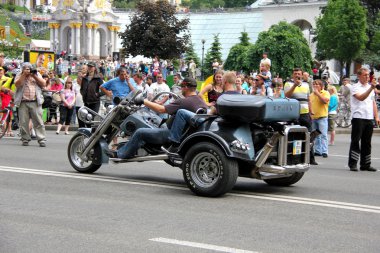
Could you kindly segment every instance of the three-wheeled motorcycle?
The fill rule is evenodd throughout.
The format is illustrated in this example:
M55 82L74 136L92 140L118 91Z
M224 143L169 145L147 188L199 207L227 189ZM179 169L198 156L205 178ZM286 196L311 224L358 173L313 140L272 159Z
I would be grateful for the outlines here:
M135 158L129 159L108 158L107 151L114 137L120 135L127 138L140 128L151 128L166 127L160 116L146 107L135 105L134 101L139 92L131 92L128 96L115 106L104 116L100 115L88 108L82 107L78 112L79 118L88 124L92 124L92 128L81 128L71 139L68 146L68 158L73 168L82 173L92 173L98 170L102 164L111 161L117 164L158 160L162 160L172 166L181 168L185 182L191 191L198 195L211 197L220 196L230 191L234 186L238 176L263 180L270 185L288 186L298 182L309 168L310 134L306 128L297 124L297 120L299 116L299 104L297 100L243 95L222 95L218 100L216 106L218 115L197 114L189 125L184 131L180 145L176 153L171 153L161 146L148 144L139 149ZM172 92L165 95L176 97ZM160 93L153 100L164 94Z

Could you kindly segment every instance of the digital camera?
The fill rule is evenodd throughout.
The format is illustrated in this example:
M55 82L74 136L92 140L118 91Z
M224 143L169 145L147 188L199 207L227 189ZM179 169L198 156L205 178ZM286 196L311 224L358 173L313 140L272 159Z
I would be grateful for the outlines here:
M31 75L32 74L37 74L37 69L33 68L30 70Z

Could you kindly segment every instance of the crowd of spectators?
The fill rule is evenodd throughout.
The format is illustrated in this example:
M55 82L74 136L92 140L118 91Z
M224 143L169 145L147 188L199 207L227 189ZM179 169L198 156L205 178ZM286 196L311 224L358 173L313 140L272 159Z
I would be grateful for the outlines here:
M69 126L77 121L80 128L86 125L76 117L76 111L83 105L98 113L103 106L112 105L114 97L124 97L134 89L140 89L149 101L159 93L165 91L170 91L182 97L181 81L186 75L194 80L197 78L196 65L192 59L187 63L182 59L177 71L171 61L159 60L156 56L149 65L143 62L135 63L129 62L122 64L109 58L105 60L91 61L81 58L77 61L71 62L66 72L62 67L64 60L58 59L55 67L37 68L39 72L33 74L29 73L35 66L28 64L23 64L17 76L12 70L19 67L18 63L11 64L6 67L3 60L4 54L0 53L0 74L2 107L12 105L13 100L17 101L18 109L25 113L34 110L34 114L29 113L30 117L20 117L21 138L23 145L27 145L31 139L37 138L41 146L45 146L44 125L57 124L57 135L63 127L66 135L70 135ZM320 75L314 70L303 70L295 67L291 78L286 78L271 74L271 62L267 53L263 53L263 57L259 64L258 70L248 74L234 72L234 84L227 90L238 94L282 98L287 97L297 99L300 103L300 124L306 126L310 132L317 129L322 133L316 138L311 154L311 164L317 165L313 155L328 158L328 145L334 145L335 137L335 118L338 112L338 104L344 98L349 105L353 97L354 86L348 78L344 78L338 93L335 86L330 83L328 70ZM212 82L203 84L197 93L205 102L210 112L213 111L219 96L226 93L226 87L222 81L224 76L223 65L215 60L210 67L213 71ZM159 96L154 102L159 105L166 106L169 102L169 96ZM45 122L41 122L43 117L39 115L40 106L46 108ZM167 80L172 75L174 79L169 87ZM40 94L45 93L45 101L40 101ZM7 136L15 136L12 130L8 130ZM23 92L18 100L16 99L18 90ZM161 118L166 118L168 113L160 113ZM379 95L376 89L373 95ZM4 74L7 70L9 78ZM114 140L115 147L118 140ZM102 97L107 97L102 102ZM375 114L374 119L378 121Z

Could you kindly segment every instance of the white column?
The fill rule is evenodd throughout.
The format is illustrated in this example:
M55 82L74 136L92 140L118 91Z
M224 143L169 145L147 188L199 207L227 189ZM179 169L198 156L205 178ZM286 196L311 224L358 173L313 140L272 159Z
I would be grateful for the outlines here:
M60 26L59 28L55 28L54 31L54 40L59 42L57 46L56 47L56 51L58 52L62 51L59 49L61 48L61 44L62 42L60 40L60 36L59 32L60 30Z
M115 31L117 30L113 31L113 45L112 43L113 47L113 50L111 51L116 52L117 50L117 31Z
M74 54L75 52L75 28L73 25L71 28L71 50L70 54Z
M79 55L80 53L80 27L77 26L75 29L76 39L76 49L75 54Z
M50 27L50 49L51 51L54 50L54 45L53 45L55 37L54 34L54 30L56 30L52 27Z
M87 49L87 53L88 55L92 55L92 29L87 27L86 30L87 35L86 39L86 43L84 47L88 48Z
M92 32L91 49L92 49L91 54L93 57L95 54L95 32L96 28L93 28L91 32Z

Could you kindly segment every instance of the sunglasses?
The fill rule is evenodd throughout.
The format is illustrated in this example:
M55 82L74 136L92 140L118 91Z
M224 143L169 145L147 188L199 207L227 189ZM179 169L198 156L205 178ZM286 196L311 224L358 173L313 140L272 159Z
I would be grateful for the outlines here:
M66 84L72 84L72 82L66 82Z

